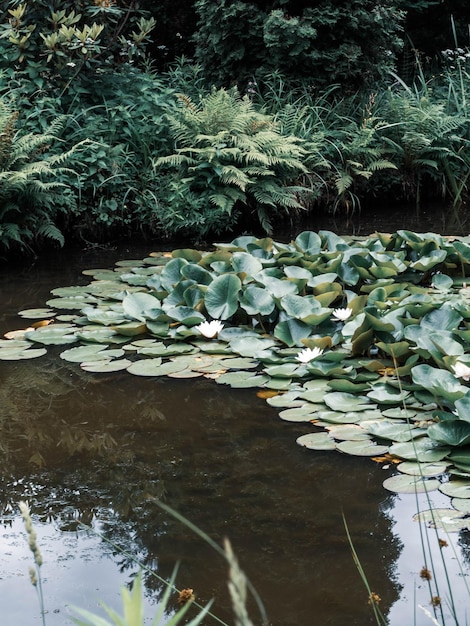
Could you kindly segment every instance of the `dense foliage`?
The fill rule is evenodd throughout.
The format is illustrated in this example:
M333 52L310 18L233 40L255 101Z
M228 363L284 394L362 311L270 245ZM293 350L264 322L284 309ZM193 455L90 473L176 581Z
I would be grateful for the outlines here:
M276 70L291 78L305 78L314 86L339 82L353 84L369 83L391 68L402 43L400 36L404 14L393 1L383 0L379 2L359 1L332 2L328 0L313 3L275 2L265 8L251 2L222 0L216 3L206 0L196 0L195 4L199 19L196 35L196 56L216 82L245 84L252 75L258 76Z
M44 235L60 244L74 237L93 243L130 235L203 238L238 230L269 232L281 216L295 216L299 209L352 213L374 199L419 204L431 196L452 204L462 218L466 200L469 166L467 105L469 94L469 54L461 47L462 21L469 17L462 5L424 0L418 3L387 0L377 3L266 1L262 3L186 1L170 14L166 3L122 1L64 2L10 0L0 19L0 99L4 115L1 140L3 181L0 247L38 246ZM403 55L394 63L406 38L403 28L417 13L425 20L433 11L449 9L456 7L454 20L449 13L448 49L431 63L407 45ZM27 201L15 195L18 209L13 209L9 160L16 159L15 146L27 146L20 165L28 178ZM180 52L194 54L197 62L172 57ZM160 71L151 66L149 49ZM234 92L223 86L239 82ZM53 189L62 189L59 204ZM55 140L50 140L51 123Z

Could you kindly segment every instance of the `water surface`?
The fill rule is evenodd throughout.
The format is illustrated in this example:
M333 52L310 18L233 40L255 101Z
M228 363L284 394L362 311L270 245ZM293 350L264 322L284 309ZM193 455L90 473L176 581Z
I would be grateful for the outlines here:
M28 568L32 561L18 516L17 501L27 499L32 509L45 562L43 573L48 626L66 625L69 604L97 610L98 598L119 609L119 585L129 583L138 569L134 557L167 580L179 561L178 588L193 587L201 604L214 597L213 614L227 623L234 623L226 589L227 569L221 557L186 527L159 508L156 500L161 499L220 543L228 536L240 563L261 596L272 626L308 624L362 625L374 623L366 591L352 558L343 523L343 514L372 590L381 596L380 606L392 626L432 623L417 606L420 602L428 611L431 592L418 574L424 564L418 523L411 520L418 507L428 509L428 502L417 503L413 496L397 496L384 490L381 482L394 471L367 459L350 457L334 452L312 452L295 445L295 437L308 431L308 425L281 422L276 411L256 396L256 390L232 390L205 379L190 381L133 377L126 373L92 374L59 359L60 348L51 348L46 356L32 361L0 362L0 520L0 608L5 623L27 626L40 623L36 594L28 579ZM80 270L93 267L112 267L117 259L146 257L150 246L127 246L112 250L56 254L31 266L4 266L0 279L0 333L25 325L17 315L19 309L43 306L52 288L87 282ZM468 573L469 533L465 531L446 538L450 544L445 556L463 617L468 596L464 586ZM146 612L151 616L162 593L162 582L146 574ZM436 535L429 535L437 569L442 569ZM260 624L255 606L249 604L253 621ZM433 496L436 505L449 503L444 496ZM81 522L98 532L99 536L82 528Z

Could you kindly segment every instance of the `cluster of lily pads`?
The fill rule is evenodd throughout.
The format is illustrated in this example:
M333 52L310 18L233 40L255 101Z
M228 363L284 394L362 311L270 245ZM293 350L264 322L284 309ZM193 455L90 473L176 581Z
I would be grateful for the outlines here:
M451 239L435 234L400 230L392 234L376 234L363 239L344 238L328 231L300 233L290 244L245 235L208 251L181 248L170 253L154 253L142 260L120 260L114 269L84 270L91 279L87 285L55 288L46 308L23 310L19 315L34 322L26 329L9 333L0 342L0 360L41 357L50 345L68 346L59 356L91 372L125 371L137 376L208 377L236 388L258 388L269 404L279 409L281 419L305 424L308 431L297 439L298 444L316 450L337 450L349 454L398 461L399 474L386 479L383 485L394 493L439 490L452 497L453 507L441 515L433 511L432 523L452 530L470 526L470 397L467 383L470 379L470 288L465 281L470 269L470 244L465 238Z

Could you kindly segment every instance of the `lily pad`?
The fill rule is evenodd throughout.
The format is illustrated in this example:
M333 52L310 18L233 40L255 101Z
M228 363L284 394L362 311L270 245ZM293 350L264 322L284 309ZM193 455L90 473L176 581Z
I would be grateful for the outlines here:
M142 376L161 376L162 358L146 358L135 362L128 366L127 371L132 374Z
M81 363L85 361L91 360L95 360L95 357L102 352L109 346L101 344L92 344L83 346L75 347L60 353L60 357L66 361L71 362Z
M379 456L388 452L388 447L386 446L376 444L373 442L366 440L362 441L344 441L337 443L336 448L344 453L355 456Z
M300 436L296 439L296 443L300 446L315 450L333 450L337 447L334 440L328 433L320 432L318 433L312 433Z
M328 407L334 411L339 411L348 412L366 410L372 406L368 398L364 396L360 396L344 392L332 392L325 395L323 401Z
M456 498L452 498L451 503L454 508L458 511L466 514L470 514L470 499L468 498L460 498L454 497Z
M25 333L25 337L29 340L47 345L62 345L74 343L78 340L77 336L75 334L75 328L67 325L54 324L53 326L48 326L39 328L33 331L29 331Z
M470 498L470 481L456 480L452 480L445 483L440 486L440 491L446 495L450 496L454 498Z
M30 319L41 319L54 317L56 313L55 311L49 308L36 308L34 309L27 309L19 311L18 315L23 318Z
M424 437L410 442L396 443L390 447L390 453L406 460L425 462L436 462L441 461L450 453L450 448L446 447L440 446L428 438Z
M426 493L437 490L441 483L436 479L424 479L419 476L412 476L404 474L397 474L399 475L392 476L386 479L383 483L383 485L386 489L395 493L409 494L420 493Z
M21 349L12 349L2 348L0 351L0 360L9 361L24 360L36 358L40 357L46 354L47 350L44 348L39 348L35 349L31 348Z
M293 408L289 408L284 410L279 413L279 417L285 421L298 422L308 422L314 419L318 416L318 408L322 406L318 404L316 408L315 405L309 405L303 404L302 406ZM317 408L317 411L314 410Z
M358 441L371 440L370 436L366 430L362 426L355 424L345 424L343 425L338 425L328 426L327 429L330 434L334 439L342 441Z
M217 383L230 385L233 388L250 388L261 387L268 381L268 377L263 375L253 375L253 373L241 371L234 371L222 375L216 379Z
M91 372L98 372L106 373L115 372L127 369L132 363L129 359L117 359L115 360L101 360L86 362L81 363L81 368L86 371Z
M406 461L397 465L396 469L402 473L414 476L419 476L432 477L439 476L445 473L449 464L445 462L427 463L422 463Z
M420 512L413 516L414 521L426 522L430 527L444 530L447 532L456 532L464 528L469 528L470 524L470 518L464 518L464 512L452 509L438 508L440 509L431 509Z

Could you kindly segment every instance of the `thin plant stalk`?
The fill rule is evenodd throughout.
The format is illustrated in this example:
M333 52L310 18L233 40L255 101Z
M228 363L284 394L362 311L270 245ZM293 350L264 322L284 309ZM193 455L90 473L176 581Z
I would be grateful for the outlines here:
M31 582L37 591L38 595L42 625L46 626L45 617L45 609L44 598L41 575L41 568L43 561L42 556L37 541L37 536L32 524L32 520L28 506L25 502L21 501L19 505L24 524L28 537L28 542L30 550L33 553L35 566L29 569L30 578Z

